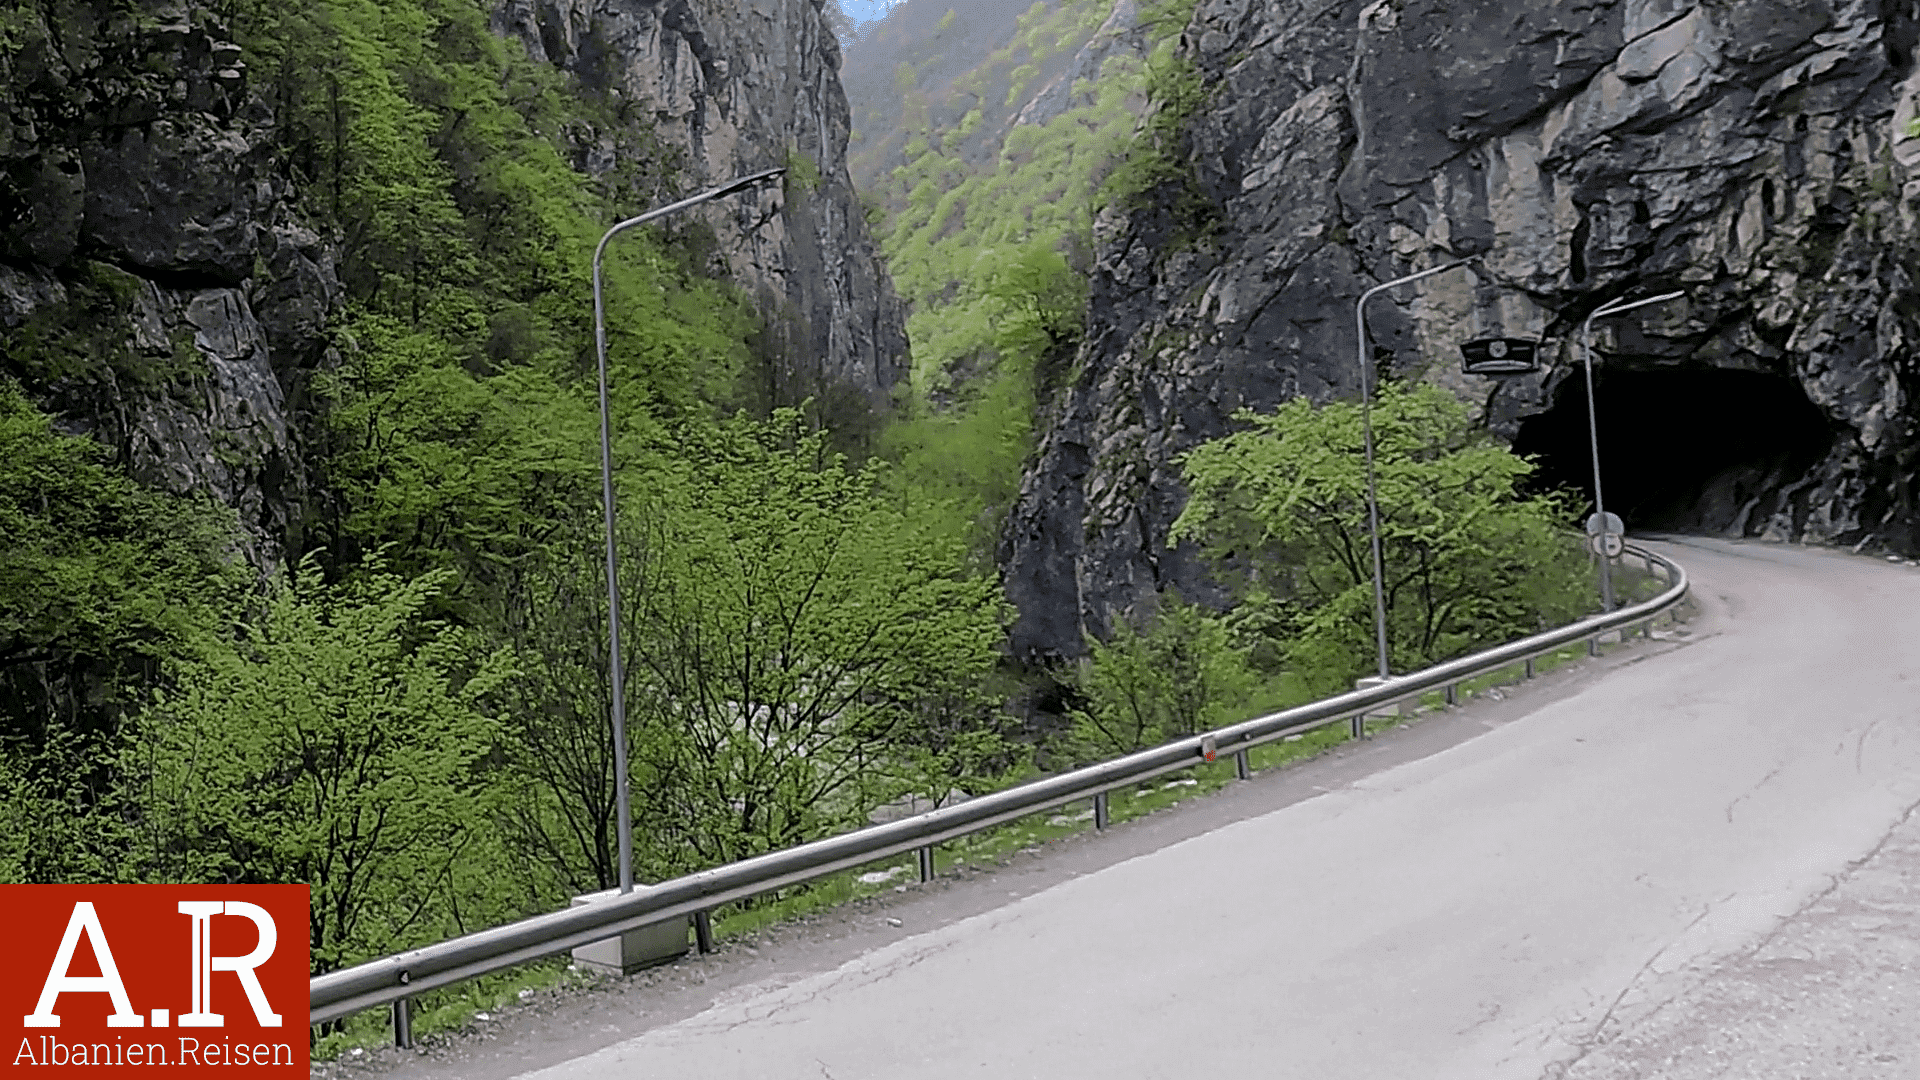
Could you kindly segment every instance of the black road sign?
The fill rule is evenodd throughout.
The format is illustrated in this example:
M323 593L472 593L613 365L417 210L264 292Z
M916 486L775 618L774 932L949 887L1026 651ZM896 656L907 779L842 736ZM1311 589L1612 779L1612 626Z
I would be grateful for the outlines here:
M1508 338L1484 338L1467 341L1461 345L1464 373L1478 375L1504 375L1523 374L1537 370L1538 342L1530 339Z

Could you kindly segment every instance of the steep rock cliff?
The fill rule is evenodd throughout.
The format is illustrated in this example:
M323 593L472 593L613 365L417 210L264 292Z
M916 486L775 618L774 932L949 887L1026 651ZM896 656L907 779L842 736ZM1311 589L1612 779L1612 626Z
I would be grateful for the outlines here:
M820 0L503 0L496 7L495 28L520 38L532 55L569 71L585 86L635 103L650 121L652 138L676 151L685 190L691 191L779 164L791 164L783 214L765 222L743 201L703 208L729 275L757 295L780 355L789 366L787 395L833 393L841 386L858 390L874 405L883 406L908 363L903 309L881 264L847 170L848 104L839 80L840 49ZM587 153L587 168L609 164L617 148L609 135Z
M12 14L3 75L10 95L0 118L0 323L8 333L7 365L71 431L89 433L113 449L136 480L179 494L209 492L239 512L250 559L265 568L298 538L311 491L294 405L328 348L324 326L341 293L330 248L293 210L293 192L271 162L270 113L246 93L241 51L220 22L199 6L162 3L137 14L115 6L75 4Z
M1441 383L1472 403L1492 431L1543 457L1548 477L1583 485L1585 395L1578 378L1580 322L1607 300L1684 288L1686 300L1595 325L1608 505L1626 512L1630 528L1676 528L1913 551L1920 539L1913 489L1920 298L1914 286L1920 205L1920 139L1909 135L1920 91L1913 55L1918 11L1911 0L1604 0L1572 6L1536 0L1487 0L1468 12L1429 0L1355 0L1334 4L1201 0L1181 44L1201 80L1203 103L1180 124L1183 180L1168 183L1152 207L1101 217L1089 334L1002 540L1009 591L1022 612L1013 643L1023 658L1072 655L1122 613L1147 611L1163 589L1219 599L1190 547L1166 547L1166 530L1185 502L1176 455L1229 429L1235 409L1357 393L1354 301L1370 285L1468 254L1481 262L1379 297L1369 311L1369 334L1381 375ZM1461 373L1457 345L1481 335L1541 338L1546 371L1496 380ZM1218 212L1215 231L1199 240L1172 212L1184 187Z
M138 480L177 493L209 492L240 513L249 560L266 569L305 545L306 522L322 499L315 414L306 402L312 373L330 363L330 326L343 304L337 242L300 216L299 171L277 156L275 101L250 83L241 45L208 8L165 0L136 9L81 1L7 16L3 65L10 98L0 114L0 325L8 339L6 366L69 431L96 436ZM837 80L838 47L816 0L758 0L749 4L620 2L505 4L497 28L521 35L535 56L569 68L586 87L644 101L633 132L569 131L584 170L608 167L621 146L642 143L680 165L659 194L666 198L777 163L795 165L785 198L707 207L717 267L758 296L787 397L846 395L880 406L907 362L903 314L876 255L845 170L846 105ZM755 205L779 210L761 222Z

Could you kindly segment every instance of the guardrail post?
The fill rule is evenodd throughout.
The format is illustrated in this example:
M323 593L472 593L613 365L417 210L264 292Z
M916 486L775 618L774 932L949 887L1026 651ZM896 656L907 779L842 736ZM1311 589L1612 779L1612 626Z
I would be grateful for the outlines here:
M1535 664L1535 659L1529 656L1524 663L1525 678L1530 680L1534 678L1536 673Z
M919 880L923 883L930 882L934 876L934 850L932 846L927 846L916 849L919 873Z
M411 1049L413 1045L411 1030L410 1009L410 998L402 998L393 1002L391 1010L395 1044L399 1049Z
M1097 830L1103 830L1108 827L1110 819L1108 797L1108 792L1099 792L1093 796L1094 821Z
M1587 649L1589 657L1597 657L1600 655L1599 638L1598 634L1587 638Z
M1235 761L1237 778L1244 781L1250 778L1250 768L1246 750L1240 750L1235 753Z
M1445 702L1449 707L1458 706L1458 684L1450 683L1445 688Z
M700 954L711 954L714 950L714 944L709 911L701 910L693 913L693 920L697 949Z
M1357 713L1350 718L1350 738L1356 741L1364 737L1364 713Z

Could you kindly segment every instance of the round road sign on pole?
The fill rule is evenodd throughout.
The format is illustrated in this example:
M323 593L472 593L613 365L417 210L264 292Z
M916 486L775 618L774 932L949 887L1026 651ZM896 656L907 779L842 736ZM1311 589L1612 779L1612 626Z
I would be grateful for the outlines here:
M1624 534L1625 530L1623 520L1615 514L1608 512L1604 514L1597 513L1589 516L1586 522L1586 530L1589 535L1612 534Z
M1590 537L1589 546L1595 553L1609 558L1618 557L1624 551L1624 538L1616 533L1602 533Z

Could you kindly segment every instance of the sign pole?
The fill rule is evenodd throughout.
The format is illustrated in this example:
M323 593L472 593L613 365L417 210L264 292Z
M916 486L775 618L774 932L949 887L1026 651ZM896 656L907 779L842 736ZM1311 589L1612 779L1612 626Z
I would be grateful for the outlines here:
M1603 502L1601 471L1597 435L1597 424L1592 361L1591 326L1595 319L1684 296L1684 292L1677 291L1629 303L1614 301L1603 304L1587 317L1583 325L1583 352L1594 484L1595 516L1602 524L1602 534L1608 521ZM1600 552L1600 578L1603 612L1611 612L1615 605L1611 579L1611 561L1600 547L1595 548Z

